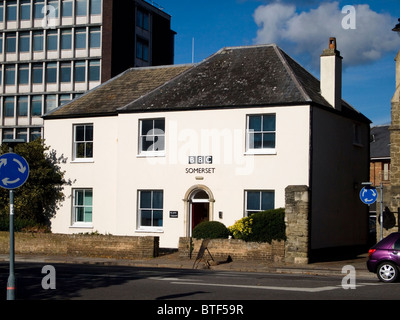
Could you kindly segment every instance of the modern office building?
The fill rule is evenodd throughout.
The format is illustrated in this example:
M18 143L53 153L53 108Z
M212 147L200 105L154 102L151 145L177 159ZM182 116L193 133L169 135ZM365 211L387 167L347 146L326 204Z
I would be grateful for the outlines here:
M160 9L142 0L0 0L0 127L2 139L9 138L21 138L27 141L43 136L43 124L42 115L108 80L123 71L131 67L173 64L174 50L174 33L170 26L171 17Z

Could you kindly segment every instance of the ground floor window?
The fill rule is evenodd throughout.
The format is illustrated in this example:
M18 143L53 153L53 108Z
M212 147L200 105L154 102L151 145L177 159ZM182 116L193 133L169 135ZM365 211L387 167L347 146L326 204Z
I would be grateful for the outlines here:
M275 208L275 192L270 190L251 190L245 191L245 216L249 216L250 214L267 210Z
M73 189L73 216L72 220L73 224L92 224L93 204L93 189Z
M149 228L159 228L163 226L163 190L138 190L138 223L139 227L144 229Z

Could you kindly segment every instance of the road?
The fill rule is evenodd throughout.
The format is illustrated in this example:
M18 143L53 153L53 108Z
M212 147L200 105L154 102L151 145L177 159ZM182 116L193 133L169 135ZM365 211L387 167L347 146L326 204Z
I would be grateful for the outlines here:
M373 274L355 280L355 289L343 289L342 284L343 277L337 276L320 276L285 274L254 273L202 270L124 267L120 266L53 264L55 275L48 271L42 271L44 263L17 263L16 268L17 289L16 298L22 300L138 300L165 301L169 300L214 301L287 300L380 299L400 299L400 283L390 284L381 284ZM8 274L8 263L0 263L0 300L6 300L6 285ZM48 288L53 274L55 289L43 289L42 284Z

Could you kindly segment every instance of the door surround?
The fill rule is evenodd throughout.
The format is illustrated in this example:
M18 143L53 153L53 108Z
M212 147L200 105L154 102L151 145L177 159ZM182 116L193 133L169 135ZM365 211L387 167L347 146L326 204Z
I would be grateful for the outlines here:
M185 210L184 215L185 219L184 223L185 229L185 234L188 238L192 236L192 203L209 203L209 212L208 217L209 221L213 221L214 203L215 201L214 196L210 189L204 185L195 185L188 189L188 190L185 194L185 196L183 200L185 204L184 208ZM204 198L204 192L208 197L209 198ZM200 198L196 198L196 195L200 195Z

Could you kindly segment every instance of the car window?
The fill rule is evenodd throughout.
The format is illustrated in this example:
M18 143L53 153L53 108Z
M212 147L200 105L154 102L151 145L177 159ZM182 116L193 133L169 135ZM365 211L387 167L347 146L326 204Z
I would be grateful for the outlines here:
M397 240L396 240L393 246L393 249L396 250L400 250L400 238Z

